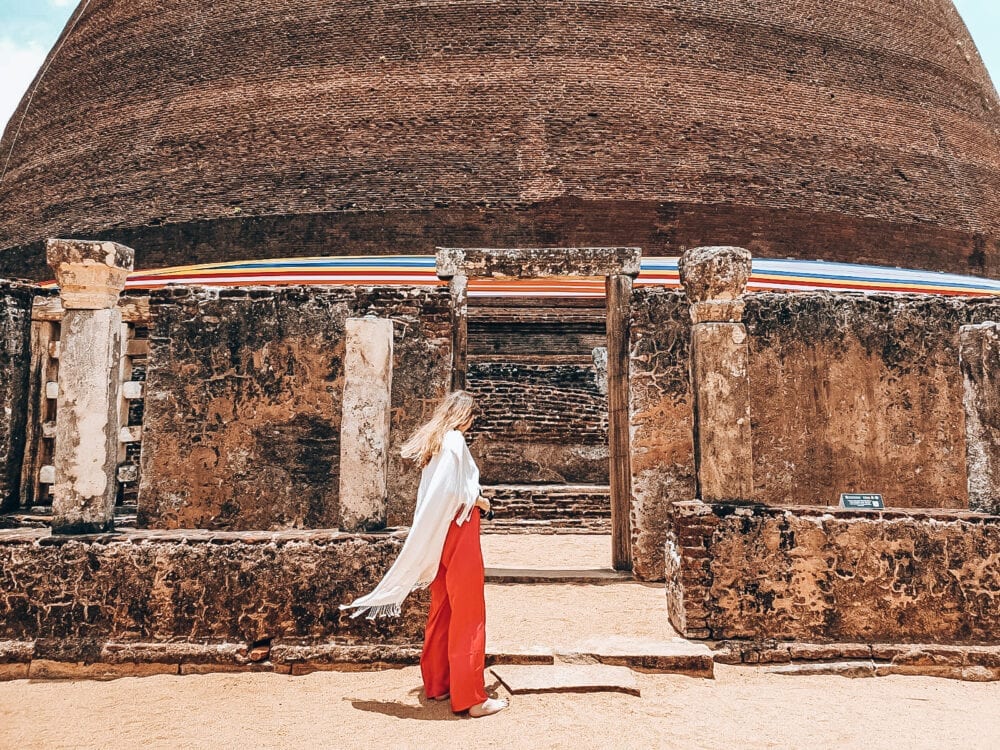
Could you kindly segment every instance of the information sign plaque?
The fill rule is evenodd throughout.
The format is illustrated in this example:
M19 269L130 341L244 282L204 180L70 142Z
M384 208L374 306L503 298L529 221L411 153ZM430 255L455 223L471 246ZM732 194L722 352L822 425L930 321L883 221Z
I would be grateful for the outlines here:
M851 509L885 509L882 495L877 493L840 493L840 507Z

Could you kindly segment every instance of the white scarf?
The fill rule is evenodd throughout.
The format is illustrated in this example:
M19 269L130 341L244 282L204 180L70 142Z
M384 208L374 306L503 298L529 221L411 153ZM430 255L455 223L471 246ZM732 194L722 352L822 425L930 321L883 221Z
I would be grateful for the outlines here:
M349 604L340 604L340 609L359 608L351 617L357 617L368 610L367 619L371 620L379 616L399 616L402 602L411 591L429 586L436 576L448 530L453 518L459 526L468 519L480 494L479 471L460 431L452 430L445 434L440 450L423 469L413 521L399 556L373 591ZM461 509L461 517L455 519Z

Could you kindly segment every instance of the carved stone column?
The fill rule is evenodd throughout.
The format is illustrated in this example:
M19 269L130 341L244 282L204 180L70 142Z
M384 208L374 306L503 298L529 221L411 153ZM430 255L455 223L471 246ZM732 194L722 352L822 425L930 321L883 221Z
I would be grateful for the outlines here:
M705 502L750 498L753 491L747 332L741 321L744 304L741 298L751 271L751 255L746 249L732 247L694 248L683 255L679 264L680 278L691 305L692 327L690 370L694 407L694 442L698 497Z
M1000 322L988 322L977 325L962 326L960 330L960 362L963 378L969 506L971 510L996 514L1000 512Z
M54 533L88 533L112 529L116 490L115 477L118 448L119 419L120 361L122 354L122 316L116 304L134 262L134 250L116 243L52 239L47 242L47 261L55 273L64 310L61 327L54 459L53 510L52 529Z
M369 531L384 528L386 523L388 457L390 434L390 410L393 360L393 325L392 320L372 317L346 320L345 382L342 405L339 500L340 504L340 528L351 531Z

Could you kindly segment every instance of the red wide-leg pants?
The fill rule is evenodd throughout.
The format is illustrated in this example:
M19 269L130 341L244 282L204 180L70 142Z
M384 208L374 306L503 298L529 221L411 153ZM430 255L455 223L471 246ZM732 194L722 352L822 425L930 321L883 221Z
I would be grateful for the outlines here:
M480 543L480 510L474 507L467 522L459 526L452 520L446 539L438 572L430 587L431 602L420 664L426 695L433 698L449 693L453 712L463 711L488 699L484 687L485 640L484 566Z

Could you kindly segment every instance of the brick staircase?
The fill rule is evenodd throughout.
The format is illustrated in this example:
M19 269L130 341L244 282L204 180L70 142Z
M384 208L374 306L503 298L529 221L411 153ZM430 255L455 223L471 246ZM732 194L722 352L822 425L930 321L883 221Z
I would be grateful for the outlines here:
M610 493L608 485L560 485L496 485L483 487L483 494L490 500L495 512L494 521L485 521L482 527L483 533L553 533L576 534L609 534L611 530Z

